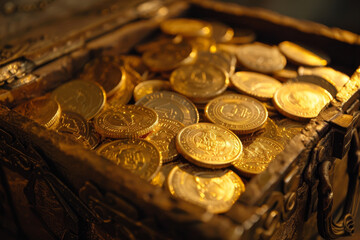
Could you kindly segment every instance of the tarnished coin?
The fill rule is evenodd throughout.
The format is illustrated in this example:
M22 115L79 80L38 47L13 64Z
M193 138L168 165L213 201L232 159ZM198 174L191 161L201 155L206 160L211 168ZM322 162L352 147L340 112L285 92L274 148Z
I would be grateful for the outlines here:
M149 80L140 83L134 88L134 92L133 97L134 95L134 100L137 101L146 95L156 92L164 90L171 90L171 86L169 82L170 81L158 80Z
M159 150L162 157L164 163L174 160L178 156L178 152L176 149L175 139L177 134L181 129L185 127L181 122L171 119L160 118L158 123L154 130L148 135L145 139L155 144Z
M218 97L210 101L206 106L204 111L207 119L216 124L221 125L229 129L238 134L247 134L258 130L264 125L266 121L268 116L267 111L263 104L254 98L243 95L235 94L227 94Z
M124 81L125 75L122 70L119 64L116 63L112 58L105 58L100 59L96 59L86 65L83 72L80 77L81 79L94 81L100 84L106 92L106 96L109 97L113 95L120 87L122 81Z
M265 44L257 43L252 44L246 44L238 47L236 55L239 61L242 65L251 70L264 73L271 73L276 72L281 70L285 67L286 63L286 59L284 55L283 56L276 46L270 46Z
M78 80L73 80L62 85L55 89L52 93L51 97L57 101L60 105L62 110L74 112L79 114L87 120L91 119L98 113L99 113L104 106L106 101L106 94L102 87L97 83L92 81Z
M276 92L273 99L274 105L278 110L282 114L287 117L297 120L307 120L316 117L325 106L329 103L332 98L331 94L323 88L317 85L311 83L303 82L290 82L285 84L280 88Z
M106 137L115 138L131 138L140 137L145 135L154 129L158 122L158 117L157 113L153 110L145 107L132 105L123 105L125 106L112 107L108 108L97 116L94 120L94 126L97 132L99 132L102 136Z
M239 158L242 152L242 144L239 138L231 131L221 126L210 123L197 123L183 128L178 134L176 140L176 148L187 160L199 166L211 168L220 168L228 166L233 162Z
M184 164L179 166L174 167L169 174L167 182L168 187L171 194L184 200L206 208L206 210L212 213L222 213L228 211L237 200L241 194L241 193L245 191L245 186L240 177L236 175L233 171L228 169L222 170L209 170L195 167L189 164Z
M197 54L197 51L193 48L191 44L186 41L182 41L177 43L170 42L163 44L161 48L157 49L149 50L143 54L142 58L145 64L153 71L159 72L164 71L170 71L174 69L183 64L189 64L194 62Z
M182 66L173 71L170 78L170 82L173 89L178 92L184 95L194 102L197 103L206 103L211 99L219 95L225 91L229 83L228 75L225 71L218 67L214 65L208 64L195 64L193 65L188 65Z
M141 178L150 181L155 177L158 172L160 168L162 163L161 156L158 150L155 145L145 140L139 139L122 139L103 144L97 148L97 153L105 157L117 165L122 167L137 175Z
M348 82L350 78L345 74L334 69L329 67L325 67L307 68L300 66L298 70L299 75L314 75L319 76L325 79L335 86L338 91Z
M316 54L315 53L304 48L299 45L292 42L286 41L284 41L279 44L279 48L282 53L291 61L297 64L301 65L314 66L312 67L321 66L325 66L328 64L328 60Z
M57 128L57 131L63 134L65 134L69 136L76 141L80 142L85 145L88 146L89 133L89 125L87 121L80 115L79 114L67 111L62 111L60 122Z
M178 121L182 123L186 126L199 122L199 114L194 104L189 100L185 97L176 93L167 91L160 91L144 96L143 98L136 102L136 105L147 107L155 110L159 116L159 118L164 118L173 119Z
M234 73L236 65L236 57L233 55L227 52L221 51L212 52L206 51L199 51L198 54L195 64L202 64L206 65L210 64L215 65L219 67L225 71L230 75Z
M234 35L234 30L228 26L220 22L211 22L212 30L212 37L215 41L216 42L226 42L231 41Z
M210 37L212 33L212 25L207 22L199 20L193 19L181 18L178 18L174 19L169 19L162 22L160 26L161 30L165 33L173 35L181 35L187 37Z
M42 97L35 98L29 101L14 108L14 110L27 117L44 126L48 128L52 128L52 129L57 127L59 123L61 115L61 110L60 106L57 101L44 96Z
M244 148L242 156L238 160L233 163L233 166L241 172L244 176L249 177L259 174L265 170L269 164L284 148L282 144L276 141L269 138L263 137L257 137L255 138L247 138L242 140Z
M279 81L269 76L259 73L250 72L244 71L239 71L231 76L231 81L233 85L237 90L241 92L252 96L261 100L268 100L272 98L274 94L282 85Z

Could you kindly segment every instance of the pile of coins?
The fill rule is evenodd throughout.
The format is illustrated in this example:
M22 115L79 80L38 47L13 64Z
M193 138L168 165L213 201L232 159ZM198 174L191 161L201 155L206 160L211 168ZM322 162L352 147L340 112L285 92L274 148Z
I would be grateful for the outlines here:
M273 46L254 41L256 36L253 31L244 29L233 29L222 23L180 18L165 20L160 26L162 33L149 41L135 46L135 55L109 56L98 56L85 66L79 77L60 86L46 96L36 98L15 108L20 113L47 127L62 133L154 185L167 188L172 195L201 206L213 213L223 213L230 209L245 189L245 182L264 171L272 160L281 152L288 141L302 130L307 120L316 117L332 98L331 94L315 82L303 81L302 77L314 74L338 90L349 80L348 76L327 66L329 59L292 42L285 41ZM298 71L293 69L300 65Z

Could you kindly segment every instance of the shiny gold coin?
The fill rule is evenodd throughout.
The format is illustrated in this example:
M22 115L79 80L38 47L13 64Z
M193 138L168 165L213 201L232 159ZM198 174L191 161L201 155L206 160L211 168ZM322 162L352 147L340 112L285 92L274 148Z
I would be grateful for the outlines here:
M27 102L16 107L14 110L25 116L46 127L52 129L56 128L59 123L61 115L61 110L60 106L57 101L50 98L43 96L45 97L41 97L35 98Z
M164 163L174 160L178 156L178 152L176 149L175 139L177 134L181 129L185 127L181 122L174 120L170 119L160 118L156 127L145 139L155 144L159 150L162 157Z
M199 51L198 54L195 64L203 64L205 65L210 64L215 65L219 67L225 71L230 75L234 73L236 65L236 57L233 55L227 52L221 51L212 52L204 51Z
M195 38L188 38L187 41L192 45L195 50L200 51L208 51L215 46L215 43L213 39L202 37L197 37Z
M268 100L272 98L274 94L282 85L279 81L269 76L263 74L251 72L243 71L239 71L232 75L230 79L233 85L237 90L241 92L252 96L261 100Z
M204 21L192 19L182 18L177 18L175 19L169 19L162 22L160 26L161 30L165 33L173 35L179 35L187 37L210 37L212 32L212 25Z
M234 30L228 26L220 22L211 22L212 30L212 38L217 42L227 42L231 41L234 35Z
M121 83L119 90L112 96L107 100L107 103L111 106L120 106L125 105L131 100L134 88L134 85L132 81L130 79L132 78L126 77Z
M145 140L139 139L122 139L103 144L97 148L97 153L103 156L113 162L117 165L122 167L137 175L141 178L150 181L155 177L158 172L160 168L162 163L161 156L158 150L155 145Z
M249 177L259 174L265 170L269 164L284 148L282 144L269 138L263 137L258 137L254 138L247 138L242 140L244 148L242 157L233 163L233 166L243 174L244 176Z
M287 41L284 41L279 44L279 48L282 53L291 61L297 64L301 65L314 66L312 67L321 66L325 66L329 63L328 62L327 60L311 51L308 50L295 43Z
M167 177L172 169L176 166L179 165L188 164L186 163L182 163L181 161L177 160L166 163L163 163L163 164L160 169L160 170L150 183L153 185L160 187L163 187L166 182Z
M246 44L254 42L255 38L256 40L256 36L255 32L249 29L235 29L233 38L229 41L229 43L234 44Z
M120 87L122 81L124 81L125 75L122 70L119 64L118 64L112 59L108 57L104 57L101 59L96 59L86 65L83 72L80 77L81 79L94 81L100 84L106 92L106 96L109 97L113 95Z
M281 70L273 73L272 76L278 80L282 82L285 82L290 79L295 78L299 75L298 74L295 70L285 68Z
M236 54L239 62L244 66L249 69L255 71L263 73L271 73L276 72L281 70L285 67L286 63L286 59L276 46L270 46L265 44L257 43L247 44L238 47Z
M170 42L162 45L160 49L149 50L143 54L142 58L145 64L153 71L159 72L164 71L170 71L176 68L181 65L185 64L189 64L194 62L197 54L196 50L191 46L191 44L186 41L182 41L177 43Z
M257 131L264 125L266 121L268 116L267 111L263 104L254 98L243 95L235 94L225 94L227 95L220 96L210 101L206 106L204 111L207 119L216 124L218 124L227 128L238 134L246 134Z
M267 118L266 122L263 127L259 130L250 134L240 136L241 141L247 138L264 137L270 138L274 140L277 140L282 138L282 135L283 133L281 128L277 126L277 125L271 118Z
M334 69L329 67L325 67L307 68L300 66L298 70L299 75L314 75L319 76L325 79L335 86L338 91L348 82L350 78L345 74Z
M306 123L304 123L296 121L291 120L286 118L287 119L284 119L277 121L277 124L281 130L282 134L282 138L281 141L285 143L286 143L290 140L295 136L300 133L302 129L306 126Z
M214 213L222 213L228 211L237 200L241 194L245 191L245 186L240 177L235 174L232 170L224 169L226 170L216 170L218 171L196 168L190 164L177 166L174 167L169 174L167 181L168 188L171 194L184 200L200 206L204 208L209 212Z
M325 106L329 103L332 98L331 94L323 88L317 85L311 83L303 82L291 82L285 84L280 88L276 92L273 99L274 105L282 115L297 120L307 120L316 117Z
M111 107L101 113L95 118L94 122L94 126L97 132L99 132L103 137L118 138L131 138L140 137L145 135L154 129L158 122L158 117L157 113L153 110L145 107L132 105L123 105L125 106Z
M79 80L74 80L64 84L57 88L53 91L51 97L57 101L60 105L62 110L74 112L79 114L87 120L92 118L101 111L105 104L106 100L106 94L104 90L100 85L95 82L91 81Z
M142 43L136 45L135 48L137 52L142 53L156 49L160 49L162 45L167 44L171 42L173 43L174 42L174 38L169 38L169 36L167 35L160 35L160 36L156 38L146 42Z
M169 82L170 81L158 80L147 80L149 81L145 81L139 84L134 88L134 92L133 97L134 95L134 100L137 101L146 95L156 92L164 90L171 90L171 86Z
M167 91L159 91L145 96L135 103L137 105L147 107L155 110L159 116L159 118L166 118L176 120L182 123L187 126L199 122L199 114L194 104L189 100L185 97L176 93Z
M187 160L199 166L211 168L220 168L228 166L237 159L239 158L242 152L242 144L239 138L232 132L221 126L210 123L197 123L183 128L178 134L176 140L176 148Z
M87 121L80 115L79 114L67 111L62 111L60 122L57 128L57 131L61 133L69 136L76 141L77 141L87 146L89 146L88 142L89 134L89 125Z
M214 65L208 64L195 64L193 65L187 65L180 67L173 71L170 78L170 82L173 89L177 92L184 95L194 102L197 103L206 103L211 99L219 95L225 91L229 83L228 75L225 71L218 67Z

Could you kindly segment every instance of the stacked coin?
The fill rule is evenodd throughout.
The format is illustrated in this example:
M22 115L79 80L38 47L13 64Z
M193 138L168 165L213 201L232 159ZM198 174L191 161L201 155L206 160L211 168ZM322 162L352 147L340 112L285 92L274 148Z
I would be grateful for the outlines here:
M213 213L224 213L235 203L245 189L243 178L249 179L265 171L290 140L299 133L309 119L316 117L332 98L349 80L348 76L327 66L329 60L324 54L316 53L301 45L286 41L273 45L255 42L256 34L250 29L233 29L223 23L181 18L165 20L160 24L161 34L134 47L138 55L116 55L96 56L86 65L78 77L56 88L49 96L37 98L18 106L15 110L44 126L53 129L88 148L94 150L109 161L151 183L169 190L172 195L198 205Z

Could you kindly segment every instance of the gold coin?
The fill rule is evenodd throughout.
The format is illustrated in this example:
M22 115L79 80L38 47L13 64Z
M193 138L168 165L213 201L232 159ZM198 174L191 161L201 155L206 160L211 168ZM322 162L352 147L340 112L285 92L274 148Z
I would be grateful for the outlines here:
M253 132L259 130L265 123L267 119L268 115L267 111L263 104L257 100L251 97L246 96L237 94L225 94L227 95L220 96L210 101L206 106L204 111L207 119L213 123L218 124L227 128L238 134L245 134Z
M67 111L63 111L61 115L59 126L57 127L57 131L61 133L69 136L76 141L77 141L85 145L85 146L89 146L88 142L89 134L89 125L87 121L80 115L79 114Z
M274 94L282 85L279 81L269 76L259 73L250 72L244 71L239 71L231 76L231 81L233 85L237 90L241 92L252 96L261 100L268 100L272 98Z
M233 38L229 41L229 43L234 44L246 44L251 43L256 39L256 35L255 32L249 29L235 29Z
M323 107L329 103L332 98L331 94L323 88L317 85L311 83L303 82L291 82L285 84L275 92L273 100L274 105L282 115L297 120L307 120L315 117L319 114Z
M117 165L122 167L137 175L141 178L150 181L155 177L158 172L160 168L162 163L161 156L158 150L155 145L145 140L139 139L122 139L103 144L97 148L97 153L103 156L113 162Z
M120 87L116 93L107 100L107 103L111 106L120 106L125 105L129 102L132 97L133 92L134 88L134 85L130 78L126 77L121 83Z
M306 124L302 122L299 122L288 119L284 119L277 121L277 123L279 127L282 131L282 142L286 143L290 140L295 136L300 133L302 129L306 126Z
M220 22L211 22L212 30L212 38L217 42L227 42L231 41L234 35L234 30L228 26Z
M237 159L238 159L242 152L242 144L239 138L232 132L221 126L210 123L197 123L183 128L178 134L176 140L176 148L187 160L199 166L211 168L220 168L228 166Z
M108 57L104 57L101 59L96 59L86 65L83 72L80 77L81 79L94 81L100 84L106 92L106 96L109 97L115 93L120 87L122 81L124 81L125 75L122 70L119 64L118 64L112 59Z
M264 73L271 73L276 72L281 70L285 67L286 63L286 58L284 57L276 46L270 46L265 44L257 43L247 44L238 47L236 54L239 61L242 65L251 70Z
M234 73L236 65L236 60L235 56L227 52L221 51L212 52L204 51L199 51L197 57L195 64L203 64L205 65L210 64L215 65L219 67L225 71L230 75Z
M328 61L322 57L318 55L313 52L306 49L297 44L288 41L284 41L279 44L279 48L282 53L291 61L297 64L301 65L314 66L312 67L321 66L326 66L328 63Z
M169 19L162 22L160 26L161 30L165 33L173 35L179 35L187 37L210 37L212 32L212 26L208 23L204 21L192 19L181 18L178 18L174 19Z
M51 129L56 128L59 123L61 115L61 110L60 106L57 101L50 98L43 96L45 97L41 97L35 98L29 101L14 108L14 110L25 116L46 127Z
M290 79L295 78L298 76L297 72L294 70L285 68L281 70L273 73L272 76L278 80L282 82L285 82Z
M215 41L209 38L201 37L197 37L195 38L188 38L187 40L192 46L195 50L200 51L208 51L215 46Z
M108 108L97 116L94 121L94 126L97 132L99 132L102 136L106 137L115 138L132 138L144 136L154 129L158 122L158 117L157 113L153 110L145 107L132 105L123 105L125 106L112 107Z
M189 100L185 97L176 93L167 91L160 91L144 96L143 98L136 102L136 105L147 107L155 110L159 116L159 118L166 118L176 120L182 123L186 126L199 122L199 114L194 104Z
M170 83L173 89L183 95L184 95L196 103L206 103L211 99L219 95L225 91L229 83L228 75L225 71L218 67L214 65L208 64L209 65L201 64L196 64L192 65L188 65L182 66L173 71L170 78Z
M237 200L241 194L245 191L245 186L241 178L232 171L228 169L222 170L212 170L197 168L189 164L184 164L179 166L175 166L168 175L167 183L170 193L175 196L184 200L200 206L204 208L209 212L214 213L222 213L228 211Z
M247 138L261 137L265 137L270 138L274 140L281 139L282 137L282 129L279 127L277 125L271 118L267 118L266 122L263 127L259 130L250 134L246 135L241 135L240 137L241 141L242 141Z
M174 69L181 65L185 64L189 64L194 62L197 54L196 50L191 46L191 44L185 41L180 41L182 42L176 43L170 42L162 45L161 49L154 49L148 51L143 54L142 58L145 64L153 71L159 72L164 71L169 71Z
M247 138L242 140L244 148L242 157L233 163L233 166L241 172L244 176L249 177L259 174L265 170L269 164L279 153L283 151L284 148L282 144L276 141L266 137L258 137L254 138Z
M160 169L160 170L150 183L153 185L160 187L163 187L168 175L169 175L170 171L176 166L179 165L188 164L186 163L182 163L181 161L177 160L169 162L163 164Z
M175 139L177 134L181 129L185 127L181 122L174 120L170 119L160 118L156 127L145 139L155 144L159 150L163 160L163 162L168 162L174 160L178 156L178 152L176 149Z
M158 80L149 80L138 84L134 89L134 94L133 94L135 102L139 100L146 95L156 92L164 90L171 90L171 86L169 82L170 81Z
M104 106L106 101L106 93L100 85L95 82L91 81L78 80L74 80L64 84L57 88L53 91L51 97L57 101L60 105L62 110L74 112L79 114L87 120L91 119L98 113L99 113Z
M298 70L299 75L314 75L319 76L325 79L335 86L338 91L348 82L350 78L345 74L334 69L329 67L325 67L307 68L300 66Z

